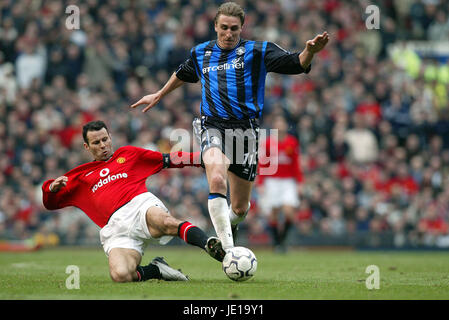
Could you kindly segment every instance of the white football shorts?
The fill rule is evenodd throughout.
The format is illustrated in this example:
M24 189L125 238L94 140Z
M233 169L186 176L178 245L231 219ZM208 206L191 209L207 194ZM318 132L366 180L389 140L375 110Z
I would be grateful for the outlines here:
M297 184L295 179L291 178L268 178L268 177L264 179L264 194L261 200L262 201L261 205L264 212L268 214L273 208L278 208L287 205L294 207L299 207L300 201L297 191Z
M135 197L129 202L116 211L111 217L107 224L100 231L100 237L101 243L107 256L112 248L125 248L137 250L143 256L146 246L151 242L159 243L163 245L167 244L173 237L171 236L163 236L159 238L153 238L148 229L146 221L146 213L149 207L157 206L168 212L168 210L159 198L149 192L145 192Z

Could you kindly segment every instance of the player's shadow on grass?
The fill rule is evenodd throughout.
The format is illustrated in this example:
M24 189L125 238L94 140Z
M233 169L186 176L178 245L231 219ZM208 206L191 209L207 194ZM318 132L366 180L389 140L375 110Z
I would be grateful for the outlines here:
M234 281L229 279L223 278L225 279L191 279L187 282L184 283L189 284L189 283L194 284L198 284L202 283L203 284L208 283L216 285L219 284L230 285L228 284L243 285L263 285L272 284L273 282L272 280L264 279L252 279L245 281ZM278 285L280 283L291 283L291 281L283 280L279 280L281 281L277 281Z

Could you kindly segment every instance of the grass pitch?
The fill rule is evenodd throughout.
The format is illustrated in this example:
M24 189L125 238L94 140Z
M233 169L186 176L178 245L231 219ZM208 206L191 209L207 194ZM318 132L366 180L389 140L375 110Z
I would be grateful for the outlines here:
M141 283L113 283L109 277L107 259L101 248L90 249L80 248L66 248L48 249L27 253L0 253L0 299L14 300L19 299L140 299L167 300L225 300L240 299L285 300L318 299L369 300L373 299L394 300L399 299L428 300L449 299L449 252L379 252L291 250L286 254L275 254L270 250L253 249L258 259L258 269L255 276L247 282L234 282L228 279L221 269L221 265L199 249L183 246L181 247L149 247L145 253L142 263L146 264L156 256L164 256L171 266L182 269L192 280L185 282L169 282L154 280ZM366 279L371 275L364 272L369 265L376 265L379 269L380 289L367 290ZM65 280L71 275L65 272L69 265L78 266L80 273L80 289L67 289Z

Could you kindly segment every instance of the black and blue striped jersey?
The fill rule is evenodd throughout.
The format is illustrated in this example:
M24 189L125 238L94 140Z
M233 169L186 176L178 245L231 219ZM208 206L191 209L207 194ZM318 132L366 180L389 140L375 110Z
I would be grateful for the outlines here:
M202 86L201 115L209 116L224 119L238 119L259 118L262 114L264 102L265 80L268 72L274 72L284 74L295 74L306 73L310 72L310 66L305 70L301 67L298 56L300 52L290 53L272 42L262 41L253 41L242 39L233 49L227 50L219 48L216 40L206 42L198 45L191 49L190 56L176 71L176 76L183 81L193 83L200 81Z

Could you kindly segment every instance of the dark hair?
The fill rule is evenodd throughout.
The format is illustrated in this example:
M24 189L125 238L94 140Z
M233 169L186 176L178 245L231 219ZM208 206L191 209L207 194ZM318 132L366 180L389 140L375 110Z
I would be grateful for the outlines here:
M214 23L216 24L218 20L218 18L221 14L227 16L231 16L240 18L241 24L243 26L245 18L245 13L241 6L236 3L232 2L228 2L221 4L214 19Z
M95 121L92 121L88 123L83 126L83 136L84 142L88 144L87 133L90 131L98 131L104 128L109 132L107 127L105 123L103 121L99 120Z

